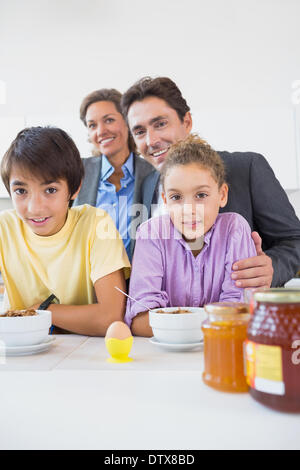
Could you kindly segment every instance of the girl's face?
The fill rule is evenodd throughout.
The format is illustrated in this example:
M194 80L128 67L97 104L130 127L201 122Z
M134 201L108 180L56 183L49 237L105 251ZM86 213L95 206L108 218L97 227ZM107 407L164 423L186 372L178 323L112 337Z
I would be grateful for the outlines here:
M109 101L100 101L92 104L88 107L86 115L86 120L89 138L94 147L100 154L104 154L108 159L112 158L120 153L125 153L127 158L129 153L128 142L128 128L123 117L117 110L114 103Z
M177 165L171 168L165 176L163 198L172 221L174 225L183 236L186 241L191 242L201 237L210 230L216 220L220 207L224 207L227 203L228 187L225 183L219 188L209 169L203 167L196 163L192 163L187 165Z

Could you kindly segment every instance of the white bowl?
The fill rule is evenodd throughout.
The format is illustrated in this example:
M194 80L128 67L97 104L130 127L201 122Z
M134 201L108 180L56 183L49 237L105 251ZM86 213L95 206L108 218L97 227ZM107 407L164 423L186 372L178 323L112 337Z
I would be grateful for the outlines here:
M23 346L40 344L47 338L52 321L51 311L47 310L35 310L39 314L35 316L13 317L0 317L0 345L9 347L14 346Z
M203 333L201 329L202 322L207 318L207 315L203 308L199 307L169 307L167 308L160 308L149 310L149 322L153 332L154 337L160 342L175 344L193 343L200 342L203 338ZM192 313L167 313L175 310L179 308L190 311ZM165 313L156 313L157 310L167 312Z

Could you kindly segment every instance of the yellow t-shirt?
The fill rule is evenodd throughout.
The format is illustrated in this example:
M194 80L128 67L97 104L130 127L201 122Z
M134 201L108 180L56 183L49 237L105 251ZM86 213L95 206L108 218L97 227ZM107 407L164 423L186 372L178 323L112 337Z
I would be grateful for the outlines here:
M131 267L129 262L123 242L110 216L104 211L88 205L84 205L69 209L66 223L58 233L47 237L36 235L18 216L15 210L9 210L0 214L0 269L6 289L6 293L3 307L17 309L27 308L46 299L51 293L55 294L61 304L78 305L96 303L93 285L97 280L117 270Z

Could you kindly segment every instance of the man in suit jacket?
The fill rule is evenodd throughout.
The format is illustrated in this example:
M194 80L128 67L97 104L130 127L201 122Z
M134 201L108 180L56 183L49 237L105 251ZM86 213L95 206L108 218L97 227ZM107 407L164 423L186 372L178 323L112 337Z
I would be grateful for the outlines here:
M238 260L233 266L232 276L238 287L261 287L280 286L293 277L300 267L300 223L284 191L264 157L258 154L249 152L242 153L219 152L225 164L229 189L228 203L222 212L237 212L244 216L253 230L252 236L256 246L257 256L243 260ZM145 178L143 186L143 202L146 207L146 216L150 216L150 206L160 202L159 170L172 144L186 137L192 128L192 120L189 107L175 83L167 77L150 78L145 77L132 86L123 96L121 103L123 112L127 120L138 150L154 167L153 171Z

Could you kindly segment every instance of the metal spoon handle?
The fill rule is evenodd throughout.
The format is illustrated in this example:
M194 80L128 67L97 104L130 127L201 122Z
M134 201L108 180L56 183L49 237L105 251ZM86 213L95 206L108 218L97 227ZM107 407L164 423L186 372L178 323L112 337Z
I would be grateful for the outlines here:
M150 311L150 310L147 306L143 305L143 304L127 294L116 286L114 286L115 288L116 289L126 296L127 297L132 300L139 304L145 309L147 310L145 311Z

